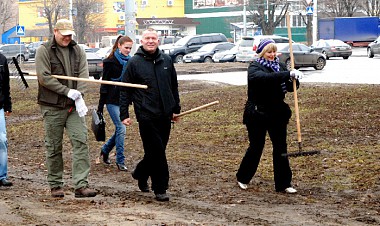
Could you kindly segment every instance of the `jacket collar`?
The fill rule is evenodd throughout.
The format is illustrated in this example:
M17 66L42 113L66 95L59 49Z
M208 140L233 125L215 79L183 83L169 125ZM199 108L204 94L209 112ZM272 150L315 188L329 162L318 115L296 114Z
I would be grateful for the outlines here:
M135 54L138 55L142 56L145 59L151 61L159 61L163 59L162 52L161 50L157 48L156 53L152 55L153 54L149 54L145 51L144 51L142 46L140 46L137 50Z

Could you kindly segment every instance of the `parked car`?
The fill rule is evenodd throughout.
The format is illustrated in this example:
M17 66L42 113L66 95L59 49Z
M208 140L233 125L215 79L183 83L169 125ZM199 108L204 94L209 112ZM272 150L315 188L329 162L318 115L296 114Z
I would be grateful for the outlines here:
M100 49L98 48L91 48L85 44L78 44L81 48L85 50L85 52L95 52Z
M375 54L380 54L380 35L379 37L368 45L367 50L367 55L369 58L373 58Z
M112 47L103 47L105 48L100 48L97 52L96 50L96 54L102 58L102 59L107 58L110 53L111 53L112 49Z
M334 39L330 39L326 40L320 39L322 40L319 40L310 47L315 50L313 51L319 52L325 55L327 60L331 57L343 57L343 59L348 59L352 54L352 50L351 46L347 44L340 40Z
M182 36L160 36L160 43L158 44L162 45L169 44L173 44L182 38Z
M289 43L289 39L288 38L276 35L256 35L258 36L249 37L253 39L245 38L247 40L241 39L243 40L241 44L242 48L239 47L239 49L236 55L236 61L241 62L248 62L252 61L257 58L257 52L256 54L257 47L261 41L262 40L268 38L272 39L277 43ZM247 45L249 45L252 47L247 47Z
M220 33L211 33L213 34L192 35L183 37L174 44L172 45L166 45L160 46L160 50L161 49L172 58L175 63L182 63L183 61L183 56L185 55L196 51L203 46L210 43L214 43L227 42L227 39L225 35Z
M237 42L238 49L237 50L236 57L236 61L241 62L251 62L256 54L254 50L253 52L253 47L254 37L242 37L242 39Z
M0 53L2 53L6 58L8 62L11 62L13 57L14 57L20 62L28 61L29 59L29 52L25 45L23 44L3 44L5 45L0 45Z
M322 70L326 64L326 60L325 56L321 53L315 51L311 48L303 44L297 43L293 43L292 46L294 58L294 64L295 69L298 69L302 67L313 67L317 70ZM289 43L280 43L275 45L277 45L277 57L279 58L280 62L282 62L286 64L288 70L292 69L291 68L291 65L289 47Z
M86 52L86 56L88 64L89 75L94 77L95 79L99 79L102 77L103 71L103 59L95 53L91 52Z
M213 63L212 58L214 54L220 51L228 50L235 46L233 45L235 44L228 42L224 42L220 43L214 43L206 44L196 51L189 54L186 54L183 58L183 62L186 63L190 63L199 62L199 63L203 62L208 63Z
M45 42L42 41L37 41L39 42L34 42L30 43L27 47L29 52L29 56L30 58L34 58L36 53L37 48Z
M212 58L213 62L221 62L219 63L226 62L235 62L236 60L236 52L237 54L238 47L236 44L234 47L228 50L216 52L213 56Z

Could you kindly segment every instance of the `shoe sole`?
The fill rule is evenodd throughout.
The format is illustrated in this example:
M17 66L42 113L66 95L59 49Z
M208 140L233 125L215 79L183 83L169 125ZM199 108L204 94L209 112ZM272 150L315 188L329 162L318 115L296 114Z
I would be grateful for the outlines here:
M156 197L155 199L158 201L163 202L171 200L169 199L171 198L160 199Z

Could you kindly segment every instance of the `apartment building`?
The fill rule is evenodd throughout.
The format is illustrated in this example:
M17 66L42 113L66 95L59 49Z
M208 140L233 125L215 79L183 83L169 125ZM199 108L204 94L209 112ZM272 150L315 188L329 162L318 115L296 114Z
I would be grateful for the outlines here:
M196 26L200 23L184 17L184 0L136 0L134 8L135 8L137 25L136 28L136 34L139 34L148 27L152 27L159 31L162 35L189 34L196 34ZM106 0L99 0L93 7L92 17L96 17L96 25L92 33L88 34L90 41L98 42L102 36L107 36L120 34L124 34L125 30L125 24L129 22L125 20L125 1L121 0L116 0L112 1ZM49 35L48 23L44 13L44 1L40 0L19 0L19 24L25 27L25 36L21 38L21 42L28 43L48 39ZM73 12L73 20L75 20L75 3L71 11L67 3L67 8L61 10L60 18L69 18L69 11Z

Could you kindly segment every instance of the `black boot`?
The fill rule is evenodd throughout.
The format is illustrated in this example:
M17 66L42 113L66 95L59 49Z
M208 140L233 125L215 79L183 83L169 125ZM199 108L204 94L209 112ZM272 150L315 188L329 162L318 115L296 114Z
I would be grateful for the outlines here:
M0 186L7 186L8 187L13 185L14 184L6 179L2 179L1 181L0 179Z
M141 192L148 192L150 191L149 188L147 180L144 180L140 178L137 178L134 172L131 173L133 178L136 180L138 180L138 186Z
M108 154L104 154L102 150L100 153L100 156L105 164L109 164L107 165L111 164L109 157L109 155Z

